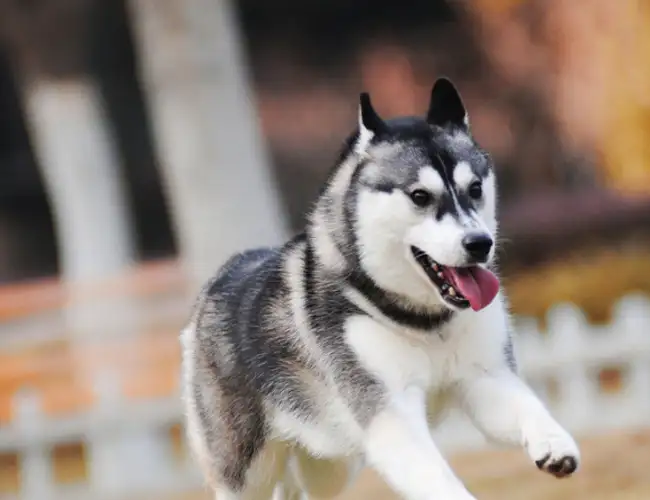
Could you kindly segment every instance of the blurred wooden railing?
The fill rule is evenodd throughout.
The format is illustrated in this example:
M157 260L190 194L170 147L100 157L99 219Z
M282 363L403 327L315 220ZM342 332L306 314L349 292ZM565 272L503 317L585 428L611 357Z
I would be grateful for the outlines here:
M121 331L113 335L93 335L94 331L88 331L82 341L77 337L68 337L45 319L43 329L52 328L51 337L46 331L37 344L28 342L16 348L3 345L2 335L20 337L21 324L35 316L56 313L71 307L80 307L123 298L137 310L140 304L157 296L166 296L179 301L186 295L186 284L178 264L172 260L136 267L129 272L100 282L70 286L53 279L25 284L0 286L0 323L4 332L0 331L0 425L11 421L14 415L13 407L16 396L22 388L32 390L39 394L45 412L54 416L85 410L93 405L94 400L92 375L105 370L120 374L123 394L128 398L155 398L173 395L177 388L180 359L179 332L186 317L181 316L166 319L166 324L160 325L155 318L143 318L141 329L126 335ZM97 317L98 328L111 319Z
M641 235L645 237L650 236L650 195L629 196L613 190L593 187L588 187L578 190L568 191L556 190L540 191L536 193L526 193L519 199L513 200L500 210L500 227L505 240L501 245L504 256L504 263L509 270L525 273L530 265L549 264L573 252L597 247L615 249L622 241L636 238Z
M109 298L122 297L136 297L158 292L184 288L186 283L181 272L179 264L175 261L169 260L153 263L142 264L123 274L97 282L89 283L78 283L73 286L63 284L59 279L45 279L33 282L0 286L0 322L11 320L64 307L72 300L77 304Z
M44 411L53 415L83 410L93 404L92 381L87 375L104 369L119 372L123 380L123 391L128 398L152 398L172 395L177 386L180 352L178 344L178 330L171 329L167 332L158 332L125 339L111 345L103 342L93 345L74 346L62 345L47 351L31 349L12 354L0 355L0 423L10 421L13 415L13 402L18 391L24 388L38 391L42 398Z

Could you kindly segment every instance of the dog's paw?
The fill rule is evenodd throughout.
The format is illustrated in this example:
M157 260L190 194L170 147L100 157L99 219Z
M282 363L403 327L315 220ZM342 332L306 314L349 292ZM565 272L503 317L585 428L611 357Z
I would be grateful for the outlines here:
M549 454L548 453L545 457L535 462L539 469L549 473L558 478L562 478L572 474L578 468L578 461L576 457L571 455L566 455L556 458Z
M572 474L578 469L580 462L580 454L578 446L570 435L562 429L554 429L553 432L541 434L534 438L529 440L527 444L527 449L530 456L540 470L544 471L558 478L563 478Z

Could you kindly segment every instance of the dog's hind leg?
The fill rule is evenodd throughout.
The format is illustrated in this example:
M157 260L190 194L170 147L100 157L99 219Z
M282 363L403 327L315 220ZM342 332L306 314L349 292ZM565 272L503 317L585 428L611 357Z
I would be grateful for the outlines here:
M270 500L276 483L284 476L288 453L286 445L268 439L262 405L255 396L240 388L236 390L223 384L203 380L192 385L186 393L185 401L188 441L205 479L220 500Z
M217 487L215 495L215 500L238 500L241 498L238 494L233 492L227 488L223 487Z
M215 500L271 500L299 500L299 497L289 497L285 495L278 481L284 476L286 461L286 449L282 444L268 443L260 452L246 472L244 482L240 485L233 484L231 480L223 476L220 483L211 485L216 493Z
M273 500L308 500L307 494L303 492L297 484L290 479L286 479L282 482L277 485L273 495Z
M287 475L292 477L299 490L305 492L305 496L296 498L304 498L311 496L321 499L328 499L336 497L341 493L352 483L360 469L360 460L350 459L326 459L313 457L304 449L299 446L293 449L288 468Z

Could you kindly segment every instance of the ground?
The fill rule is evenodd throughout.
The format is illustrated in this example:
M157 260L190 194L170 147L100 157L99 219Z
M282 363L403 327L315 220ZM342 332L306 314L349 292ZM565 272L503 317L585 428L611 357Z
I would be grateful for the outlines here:
M451 458L452 466L478 500L637 500L650 499L650 429L633 433L615 434L581 440L583 459L581 468L574 477L560 480L538 471L521 450L489 451L458 455ZM399 500L398 496L394 494L370 471L364 471L355 486L337 500ZM208 496L186 497L182 500L213 500Z

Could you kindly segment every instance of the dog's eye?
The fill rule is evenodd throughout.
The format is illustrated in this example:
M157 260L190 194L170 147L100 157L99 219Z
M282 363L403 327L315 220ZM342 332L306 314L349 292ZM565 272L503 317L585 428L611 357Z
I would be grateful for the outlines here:
M468 189L468 193L471 198L475 200L477 200L481 198L483 194L482 186L481 182L477 181L475 181L470 185Z
M420 207L425 207L431 204L433 198L431 194L423 189L417 189L411 192L410 196L414 204Z

